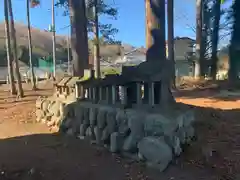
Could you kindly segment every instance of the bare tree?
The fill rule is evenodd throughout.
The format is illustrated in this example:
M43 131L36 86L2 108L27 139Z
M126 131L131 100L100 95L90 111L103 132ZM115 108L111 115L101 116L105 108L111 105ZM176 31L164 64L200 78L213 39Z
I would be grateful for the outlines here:
M4 7L5 23L5 30L6 46L7 59L8 65L8 78L10 86L10 90L12 95L16 95L17 93L14 81L13 68L11 48L10 39L9 24L9 20L8 9L7 0L4 0Z
M213 24L213 28L211 38L212 44L211 61L212 61L211 66L211 77L214 79L216 79L217 69L217 63L218 59L217 54L218 47L219 33L220 13L220 0L215 0L214 2L213 9L214 17Z
M14 24L14 20L12 8L12 4L11 0L6 1L8 2L8 6L10 21L10 32L11 40L13 48L13 53L14 65L15 75L17 82L17 88L18 92L17 93L18 97L20 97L20 98L24 96L24 94L21 82L21 78L19 70L19 64L17 56L17 49L16 34Z
M37 89L36 86L36 81L34 71L32 60L32 44L31 29L30 14L30 7L29 9L30 0L26 0L27 14L27 18L28 34L28 39L29 55L29 62L31 77L32 90L36 90Z
M93 8L94 14L94 33L95 37L94 40L94 68L96 76L96 78L100 78L101 73L100 72L100 54L99 37L99 29L98 12L98 0L94 0L94 4Z
M168 58L171 62L172 60L172 84L175 89L176 88L175 77L175 68L174 51L174 0L168 0L167 3L167 9L168 31Z
M52 0L52 27L51 25L52 33L52 37L53 53L52 55L53 59L53 77L55 80L56 76L56 31L55 16L55 5L54 0Z
M197 60L196 58L195 69L195 77L198 78L201 76L201 72L203 71L202 68L203 68L202 65L201 55L199 54L201 54L200 50L201 46L202 30L202 14L203 0L197 0L196 3L196 56Z

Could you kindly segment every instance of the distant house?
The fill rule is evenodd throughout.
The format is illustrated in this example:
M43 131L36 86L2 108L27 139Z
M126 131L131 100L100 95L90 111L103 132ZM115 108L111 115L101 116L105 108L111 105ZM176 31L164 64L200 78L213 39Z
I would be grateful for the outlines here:
M192 39L188 37L176 37L174 40L174 46L175 64L176 76L192 76L194 73L194 63L190 61L189 61L188 57L189 55L194 53L195 51L195 40ZM168 58L168 45L166 42L166 54Z
M100 57L101 61L100 62L101 66L107 66L114 63L115 59L116 60L120 55L121 57L122 47L121 45L117 45L113 44L114 45L101 45L100 48ZM89 59L90 68L91 67L93 67L94 63L94 57L92 52L90 52Z
M175 60L176 64L175 65L176 71L176 75L179 76L192 76L194 73L194 63L190 61L189 62L188 55L195 52L194 46L195 42L196 41L192 39L187 37L176 37L174 40ZM115 64L131 64L136 65L146 60L146 48L140 47L142 48L135 48L129 51L124 51L123 49L122 55L117 58L115 62ZM166 51L168 47L166 42L166 44ZM166 54L168 56L167 51Z
M174 40L175 61L176 76L192 76L194 73L194 63L190 61L189 60L188 56L190 55L188 54L193 54L195 51L195 40L192 39L187 37L176 37ZM140 47L142 48L135 48L129 51L124 51L124 48L122 55L117 58L115 62L115 64L131 64L136 65L146 60L146 48ZM166 44L166 50L168 49L167 42ZM167 51L166 54L168 56Z
M125 51L123 51L121 56L120 56L115 60L115 64L129 64L136 65L140 63L145 61L146 59L146 49L144 48L135 48L127 52Z
M100 51L101 61L101 66L110 66L133 65L137 65L146 60L146 53L147 49L143 47L137 48L132 47L123 45L124 46L118 45L108 45L100 47ZM176 71L176 75L179 76L190 76L194 74L194 63L190 61L189 60L188 55L194 53L195 51L194 46L195 42L196 41L192 39L187 37L176 37L174 40L175 59L176 63L175 65ZM166 42L166 44L166 51L168 47ZM93 59L91 56L91 60L93 64ZM166 55L168 55L167 52Z

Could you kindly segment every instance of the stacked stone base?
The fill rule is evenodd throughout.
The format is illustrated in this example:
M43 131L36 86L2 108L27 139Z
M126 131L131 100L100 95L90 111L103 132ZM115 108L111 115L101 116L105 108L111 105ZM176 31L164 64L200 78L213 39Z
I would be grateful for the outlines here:
M52 127L58 128L61 124L64 116L64 114L63 114L65 106L76 101L75 94L72 94L64 96L63 95L59 96L57 93L52 96L48 97L39 97L36 101L36 120L37 122L41 122L47 124L47 126Z
M86 139L91 142L107 148L114 153L127 153L135 157L142 161L146 161L150 165L162 171L166 169L168 165L173 159L175 157L180 155L182 151L182 145L190 143L192 138L194 135L194 129L192 125L194 119L194 115L192 111L171 111L171 114L145 111L137 109L124 109L112 106L113 105L94 104L86 101L76 101L72 103L64 103L58 100L52 101L48 99L43 100L39 99L37 103L38 110L37 119L46 122L48 126L59 126L60 131L69 135L75 136L81 139Z

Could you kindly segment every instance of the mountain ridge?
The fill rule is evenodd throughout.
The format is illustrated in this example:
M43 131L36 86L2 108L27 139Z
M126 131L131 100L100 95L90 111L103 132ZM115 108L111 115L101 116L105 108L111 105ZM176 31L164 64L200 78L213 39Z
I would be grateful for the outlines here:
M52 52L52 33L38 28L32 27L31 26L33 51L34 61L36 61L36 58L39 57L45 56ZM127 43L123 43L122 46L116 47L119 45L115 45L113 48L114 45L104 45L100 47L101 54L103 57L110 56L114 57L118 54L122 52L130 51L137 48ZM23 46L27 48L28 48L28 32L27 25L23 24L24 23L15 22L15 24L17 43L18 47ZM67 45L67 36L56 34L56 45L57 53L56 51L57 59L67 59L67 55L66 51ZM6 66L5 43L5 26L4 22L0 22L0 66ZM89 45L90 50L93 46L93 45L90 40ZM28 60L26 60L26 63L28 63ZM64 53L61 51L65 51Z

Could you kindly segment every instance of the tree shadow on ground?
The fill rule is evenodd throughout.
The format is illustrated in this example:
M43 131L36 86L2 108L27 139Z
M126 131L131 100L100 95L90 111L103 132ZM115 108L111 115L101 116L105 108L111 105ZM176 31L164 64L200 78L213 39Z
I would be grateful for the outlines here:
M240 166L236 163L240 160L236 153L240 150L239 132L240 132L239 110L224 110L209 108L205 108L193 106L188 106L195 110L196 121L195 126L197 134L196 141L189 146L184 148L184 152L181 157L175 160L165 172L161 173L154 170L148 169L143 164L134 162L132 160L123 158L116 154L112 154L105 149L92 145L88 142L77 139L73 137L64 136L58 133L52 134L38 134L4 139L0 140L0 168L1 172L0 177L1 180L42 180L65 179L73 180L77 179L88 180L108 180L138 179L167 180L172 179L177 180L208 179L232 179L235 172L240 172ZM213 155L207 160L205 150L211 150Z
M87 142L57 134L37 134L33 135L12 138L0 140L0 168L1 172L0 177L1 180L47 180L60 179L79 180L77 179L86 180L118 180L131 179L135 180L142 179L160 179L167 180L172 178L177 179L182 179L191 180L205 177L210 179L210 173L205 170L186 165L180 167L180 165L171 165L164 173L160 173L154 170L146 169L143 164L134 162L129 159L120 158L118 155L109 153L107 150L91 145Z
M207 167L211 169L223 179L234 179L235 175L240 173L240 158L239 154L240 150L240 138L239 134L240 130L240 113L239 109L227 110L208 108L199 107L195 106L190 106L194 109L196 121L194 126L196 131L196 141L193 142L190 147L186 148L183 156L184 160L192 164L196 165L200 167Z
M206 98L219 100L228 101L235 101L240 100L240 81L236 81L235 83L230 83L229 81L225 80L219 80L215 81L209 80L187 80L182 82L182 84L178 86L178 90L172 91L175 96L175 97L194 98Z
M240 173L240 158L239 154L240 150L240 138L239 134L240 130L240 112L239 107L234 109L229 110L216 108L194 106L181 103L177 103L177 106L181 109L190 109L194 110L196 120L194 124L196 135L193 142L189 145L183 147L183 153L180 158L174 160L174 166L170 166L167 170L165 175L169 173L173 175L174 179L189 179L189 173L194 176L193 179L205 179L206 176L197 174L202 171L207 174L207 179L212 179L216 178L232 180L235 177L236 173ZM160 175L155 172L152 172L152 177L161 177ZM181 173L178 172L180 167L182 171ZM200 167L201 171L195 169ZM215 177L210 175L212 174L216 175ZM185 174L187 171L187 175Z

